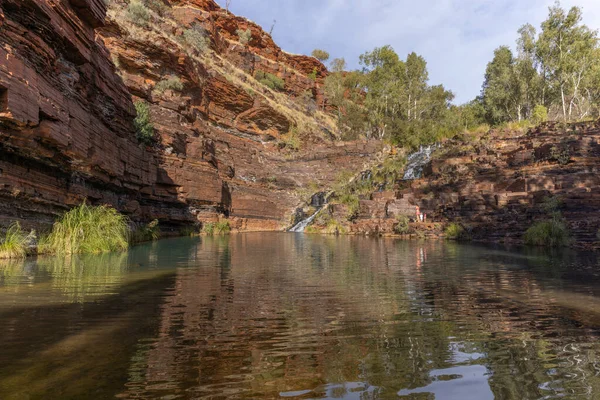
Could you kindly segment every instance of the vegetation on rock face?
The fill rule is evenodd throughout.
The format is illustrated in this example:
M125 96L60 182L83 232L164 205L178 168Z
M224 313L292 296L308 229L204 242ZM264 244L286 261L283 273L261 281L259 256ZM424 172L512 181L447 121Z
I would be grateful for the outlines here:
M446 228L444 232L446 238L452 240L462 240L466 238L466 232L464 228L460 224L456 223L450 223Z
M170 90L179 91L183 90L183 84L178 76L171 76L166 79L161 80L155 85L154 90L156 94L162 95L166 90Z
M236 32L238 36L239 40L241 44L246 45L252 40L252 33L250 29L249 28L245 30L239 29Z
M39 248L40 252L58 254L99 253L123 250L128 248L129 231L127 218L108 206L93 206L83 203L63 215L54 225L51 233L40 241Z
M147 26L152 18L148 9L141 1L137 0L132 0L127 7L126 11L126 15L129 21L136 25L141 26Z
M524 242L530 245L539 246L558 247L567 246L570 242L570 238L568 230L564 222L561 218L555 217L550 220L536 222L527 230L524 236Z
M195 26L185 30L183 34L183 42L185 46L189 49L194 51L200 54L204 53L208 50L210 45L210 41L205 30L199 26Z
M150 145L154 143L155 136L154 127L150 119L150 109L148 103L140 100L134 103L136 111L136 117L134 120L134 124L136 131L136 136L139 141L147 145Z
M272 74L261 71L257 71L255 77L260 83L268 87L273 90L281 91L285 88L285 84L284 80Z
M28 243L31 236L26 234L21 228L20 223L16 222L9 226L3 237L0 240L0 259L8 259L23 258L27 255L28 247Z
M397 234L408 234L410 230L410 225L409 227L410 220L408 216L402 215L398 215L396 224L394 226L394 232Z
M329 60L330 56L330 55L327 51L319 49L315 49L311 54L312 56L322 62L325 62Z

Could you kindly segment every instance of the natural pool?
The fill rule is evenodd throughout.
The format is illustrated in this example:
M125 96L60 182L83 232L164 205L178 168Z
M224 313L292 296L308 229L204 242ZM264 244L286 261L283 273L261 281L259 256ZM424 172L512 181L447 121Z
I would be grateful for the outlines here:
M600 398L600 263L594 254L563 251L554 254L538 250L519 251L442 242L424 242L354 237L333 237L277 233L233 235L229 237L171 239L132 248L128 253L66 258L49 258L3 263L0 269L0 399L152 399L237 398L270 399L282 398L391 399L478 399Z

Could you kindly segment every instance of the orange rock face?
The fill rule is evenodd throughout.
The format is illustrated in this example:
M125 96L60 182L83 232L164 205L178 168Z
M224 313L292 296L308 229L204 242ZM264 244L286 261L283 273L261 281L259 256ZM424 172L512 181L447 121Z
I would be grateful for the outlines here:
M316 103L323 97L319 87L327 70L314 58L286 54L256 25L227 13L210 0L173 1L169 12L172 17L151 28L138 28L133 35L130 24L118 18L105 20L106 6L104 0L5 0L0 3L0 225L19 219L26 227L47 227L58 214L86 199L93 204L109 203L136 220L159 219L164 228L174 228L227 216L235 228L242 230L273 230L285 227L300 198L298 191L312 183L331 185L340 169L359 170L382 145L376 142L351 142L334 145L324 139L315 139L300 152L283 151L275 141L301 122L315 119L287 100L310 90ZM143 146L136 140L134 122L136 100L148 102L157 140L156 146ZM204 25L215 53L193 54L179 46L185 28L194 24ZM285 90L278 94L266 89L257 93L248 84L257 70L273 73L285 80ZM183 89L154 90L156 83L169 77L178 77ZM236 41L236 30L251 28L253 39L246 47ZM319 76L314 80L307 76L316 68ZM315 131L327 131L315 121Z

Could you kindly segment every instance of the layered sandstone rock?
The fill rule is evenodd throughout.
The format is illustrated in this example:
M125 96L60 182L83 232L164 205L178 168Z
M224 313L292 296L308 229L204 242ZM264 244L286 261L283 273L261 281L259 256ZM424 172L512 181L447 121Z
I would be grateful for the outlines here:
M212 0L171 1L164 18L152 13L152 24L142 28L124 18L125 1L112 0L108 20L104 0L2 0L0 8L0 225L19 219L26 227L48 226L59 213L85 200L95 204L110 203L133 219L143 221L158 218L164 227L175 227L228 216L236 228L248 230L282 229L300 201L299 191L313 181L322 186L330 185L341 168L359 170L381 146L375 142L336 143L327 140L332 129L329 116L306 108L294 99L307 91L312 93L312 104L324 103L320 86L327 71L315 58L285 54L259 26L221 10ZM134 101L148 102L157 138L156 146L144 146L137 142L133 121L135 117ZM211 51L201 54L182 45L182 34L198 24L208 31ZM285 81L284 92L275 92L259 85L252 77L258 70L275 74ZM305 137L305 146L297 153L281 147L278 140L292 130ZM154 85L169 77L178 77L184 89L157 92ZM236 41L236 29L251 29L253 38L247 46ZM317 69L316 81L307 76Z
M578 246L590 247L599 241L600 217L597 212L600 207L600 122L563 125L550 122L526 133L493 131L473 142L448 141L434 156L422 179L399 183L394 192L373 193L370 198L360 201L359 215L349 227L350 232L389 234L393 233L394 222L398 215L414 216L417 205L428 216L428 222L458 222L465 226L474 240L514 243L520 243L524 233L535 221L550 219L552 211L548 209L549 201L554 202L556 210L562 214ZM414 223L413 228L419 230L424 227L427 235L440 235L441 229Z

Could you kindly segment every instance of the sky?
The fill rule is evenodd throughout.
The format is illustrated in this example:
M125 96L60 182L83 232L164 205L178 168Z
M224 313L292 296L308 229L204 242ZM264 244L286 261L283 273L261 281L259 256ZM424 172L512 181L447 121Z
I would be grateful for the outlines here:
M459 104L470 101L479 95L487 63L492 59L494 50L501 45L515 46L518 28L526 23L532 23L537 29L546 16L554 0L231 0L230 9L233 13L254 20L268 32L276 19L273 36L276 43L287 52L298 54L309 54L316 48L327 50L333 58L344 57L351 68L358 68L358 57L365 52L384 45L391 45L402 58L414 51L427 59L431 84L442 84L456 95L455 103ZM583 8L584 22L593 29L600 29L600 0L564 0L560 3L565 9L575 5ZM222 7L226 0L216 0Z

